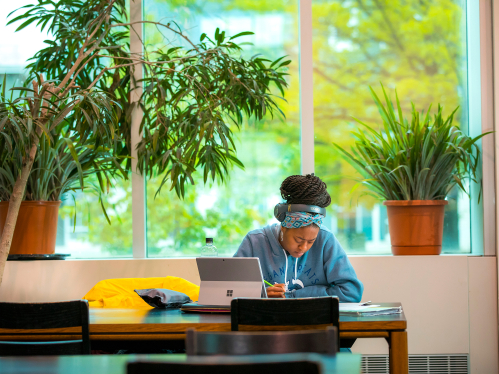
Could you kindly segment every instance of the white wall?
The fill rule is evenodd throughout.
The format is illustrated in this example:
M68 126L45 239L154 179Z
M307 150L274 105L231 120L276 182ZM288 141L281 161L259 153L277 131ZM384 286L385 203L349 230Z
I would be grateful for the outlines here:
M401 301L408 321L409 354L470 354L471 373L498 373L497 296L496 257L440 256L380 256L358 257L352 256L351 261L365 288L363 300L390 302ZM147 259L141 260L123 259L119 260L84 260L8 262L0 290L0 300L26 302L67 300L81 298L96 283L102 279L132 277L179 276L199 285L199 277L194 259ZM354 344L353 351L368 354L388 354L388 348L384 339L360 339Z

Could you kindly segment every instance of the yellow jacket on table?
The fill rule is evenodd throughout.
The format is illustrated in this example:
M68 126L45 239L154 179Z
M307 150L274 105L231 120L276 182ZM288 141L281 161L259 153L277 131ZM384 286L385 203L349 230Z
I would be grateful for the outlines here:
M167 276L169 277L139 278L131 278L109 279L98 282L83 298L89 301L89 307L120 308L139 308L137 307L152 308L147 304L133 291L136 289L146 289L157 288L173 290L188 295L192 301L197 301L199 296L199 286L179 277Z

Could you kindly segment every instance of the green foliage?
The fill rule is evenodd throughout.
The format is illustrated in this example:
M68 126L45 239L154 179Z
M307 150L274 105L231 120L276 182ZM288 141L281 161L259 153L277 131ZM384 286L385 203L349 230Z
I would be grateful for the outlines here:
M279 185L286 176L300 173L299 166L287 164L282 158L300 152L286 144L279 145L268 131L259 131L253 126L244 128L243 133L235 133L237 138L242 138L237 144L240 156L245 165L245 170L237 169L232 171L230 182L223 185L210 183L203 185L202 175L194 176L195 185L187 189L184 199L179 200L174 191L163 190L161 194L155 195L161 183L161 175L147 180L147 240L148 256L154 257L198 255L206 236L213 236L220 255L232 256L244 236L252 229L263 226L272 219L272 210L268 199L272 196L278 200ZM79 191L75 194L77 209L77 232L66 234L71 238L82 242L81 247L91 248L100 247L102 256L113 255L119 256L131 255L132 241L132 192L130 179L116 185L105 198L106 210L112 225L107 225L102 215L97 196ZM67 200L62 209L64 216L71 218L74 214L73 199L67 195ZM74 221L69 221L66 227L73 227ZM89 256L90 251L84 251L82 256ZM85 231L78 235L78 229ZM59 245L69 245L60 241Z
M120 110L115 102L98 90L73 90L60 98L52 90L49 82L38 81L38 86L43 87L39 92L23 87L11 89L22 93L14 100L7 98L4 81L0 97L0 122L2 126L0 141L0 200L9 201L15 184L37 136L39 139L32 169L27 182L23 200L59 201L66 191L85 188L84 179L90 175L95 175L101 183L97 193L108 191L112 181L120 170L117 166L120 160L115 121Z
M361 121L354 119L364 127L351 133L357 139L351 153L334 143L347 159L364 177L354 188L364 184L376 195L385 200L443 200L456 184L466 193L462 180L469 178L476 183L480 157L480 150L476 142L487 133L473 138L466 135L453 124L453 119L458 107L445 120L442 114L442 108L438 104L438 109L432 120L430 113L431 104L426 114L417 112L413 104L410 122L404 118L398 95L395 90L397 113L383 86L382 87L386 107L370 86L370 89L383 121L382 130L378 131Z
M166 50L147 51L143 58L131 54L129 48L130 24L126 23L126 8L124 0L115 1L110 18L97 31L94 37L100 44L96 51L85 56L74 78L74 85L87 88L97 79L96 86L117 103L122 110L118 113L116 133L121 144L117 146L125 170L131 171L131 115L133 104L130 97L132 73L142 62L147 75L141 83L144 87L141 104L144 114L141 126L143 138L137 148L139 172L150 177L159 172L163 179L159 189L167 184L182 198L185 193L185 183L194 183L192 173L202 169L205 184L208 179L225 181L232 165L243 166L237 157L230 124L240 125L244 117L262 118L265 113L281 112L270 91L270 85L275 84L283 95L287 85L282 70L290 62L279 59L273 62L260 57L254 57L248 60L234 55L242 50L234 40L249 33L243 33L230 37L218 29L213 38L203 35L199 43L195 46L175 23L157 24L158 28L179 37L191 45L191 49L174 46ZM79 1L75 0L63 0L56 2L39 0L38 6L27 6L28 10L9 22L23 22L20 27L35 21L42 29L46 27L54 35L54 41L46 41L47 47L37 53L29 66L31 75L44 74L48 79L62 80L75 64L91 27L109 4L106 0ZM70 116L67 121L75 121Z
M257 120L263 119L267 114L273 117L275 111L284 118L284 114L275 101L270 90L272 82L278 87L282 96L287 83L283 77L287 74L279 70L291 62L283 57L273 61L255 55L248 60L235 56L243 49L233 41L237 38L254 33L245 32L229 37L217 29L213 40L205 34L201 34L200 43L187 50L180 47L171 48L164 52L160 50L156 53L158 61L172 61L166 66L146 65L147 77L143 80L145 87L143 98L144 117L141 128L144 132L144 136L137 148L139 156L139 168L142 173L163 175L157 194L165 183L171 180L171 189L175 188L177 196L185 196L184 186L186 181L194 184L193 173L199 168L203 170L203 182L219 180L224 182L232 164L243 167L235 152L234 136L230 128L231 121L237 128L243 123L243 119L253 116Z
M326 178L333 203L328 215L337 217L338 238L347 251L354 249L364 252L364 244L354 244L351 235L364 236L355 232L355 217L357 206L349 193L356 182L349 178L357 172L330 144L334 141L347 150L356 140L348 134L359 126L349 115L354 115L375 129L380 122L378 111L369 91L364 87L377 85L380 80L392 88L396 86L404 113L410 113L412 100L417 108L427 108L430 102L439 103L445 108L461 107L453 121L465 131L467 123L466 65L466 10L463 1L445 0L418 1L365 0L361 2L348 2L341 0L313 0L312 5L313 15L315 168L318 175ZM164 247L175 248L179 255L202 243L203 230L237 223L241 235L219 230L213 235L218 248L231 247L225 253L233 253L246 233L271 217L264 202L278 193L279 183L288 175L300 173L299 73L297 64L292 62L289 66L287 101L281 106L286 114L286 121L272 120L268 117L259 123L251 122L234 131L238 157L245 165L245 170L234 169L227 187L214 185L209 191L221 191L219 195L207 197L201 178L195 178L196 185L187 189L183 205L165 187L161 194L154 198L160 183L156 178L148 181L148 247L161 247L159 241L169 241ZM244 48L247 56L258 53L275 58L285 54L297 62L298 24L298 1L230 0L144 0L144 17L149 20L174 19L187 30L197 31L198 19L202 18L228 25L235 19L248 16L257 29L247 29L258 33L258 25L271 16L284 16L286 21L283 44L268 46L258 38L245 37L256 44ZM123 195L120 188L127 183L121 183L107 200L116 202L117 209L108 208L110 219L118 224L108 227L100 216L96 197L89 196L92 219L87 221L85 215L80 215L89 231L80 237L88 247L108 243L120 253L131 247L131 194ZM457 212L457 201L449 201L446 211L445 246L453 252L457 247L466 248L466 242L460 242L457 233L457 222L468 218L467 213ZM217 202L211 209L218 212L218 222L196 219L196 232L186 225L193 215L204 213L197 205L206 198ZM145 40L148 46L165 44L163 34L153 25L145 25ZM254 220L243 220L237 215L241 208L249 208L259 217ZM369 208L377 200L366 196L361 201L366 221ZM381 207L381 240L385 234L384 215ZM270 36L279 39L279 30ZM458 190L451 192L457 198Z
M38 74L57 83L61 82L76 62L81 48L90 30L91 25L110 1L96 0L84 1L74 0L54 1L39 0L37 5L33 4L17 9L16 12L24 10L24 12L9 20L8 25L19 22L23 22L16 30L21 30L27 22L35 22L41 31L53 34L53 40L45 40L46 47L37 52L29 61L27 66L28 74L25 84L27 87ZM103 27L97 30L94 39L102 37L99 51L86 57L80 62L86 66L74 76L74 85L83 88L89 87L98 75L103 72L102 76L95 85L102 93L108 95L121 109L117 114L117 137L121 142L119 153L126 169L131 168L131 147L130 143L131 135L131 111L129 90L130 66L109 70L104 69L110 66L110 57L117 64L123 63L124 59L129 57L129 31L125 28L115 28L110 31ZM125 0L117 0L110 15L109 24L116 24L127 21L128 12ZM72 123L78 119L71 115L66 119L66 123Z
M326 177L329 191L335 204L343 211L355 214L356 205L349 193L356 182L349 177L356 175L356 170L340 156L336 148L330 145L334 141L347 150L355 143L349 132L361 126L350 118L354 116L378 131L380 122L378 111L367 86L376 87L381 80L392 91L396 86L404 113L411 113L411 100L418 109L427 108L430 103L439 103L445 108L461 107L454 117L454 123L466 132L468 124L466 33L466 2L459 0L404 1L378 0L348 1L338 0L314 0L312 4L314 36L314 120L316 174ZM373 198L364 197L362 203L363 207L369 207L377 201ZM294 94L289 92L288 97Z

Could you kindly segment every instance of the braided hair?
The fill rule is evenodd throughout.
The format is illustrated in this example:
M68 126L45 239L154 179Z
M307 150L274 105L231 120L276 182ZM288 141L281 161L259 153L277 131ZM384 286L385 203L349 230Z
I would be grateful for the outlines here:
M318 177L313 174L301 175L293 175L286 178L282 183L280 189L281 195L287 204L298 204L315 205L324 208L331 204L331 198L327 190L327 185Z

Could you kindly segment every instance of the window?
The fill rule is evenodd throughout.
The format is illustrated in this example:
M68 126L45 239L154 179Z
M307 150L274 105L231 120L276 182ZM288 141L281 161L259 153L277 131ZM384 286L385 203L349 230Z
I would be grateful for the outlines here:
M111 189L110 194L104 197L108 215L113 225L108 224L105 217L102 213L101 205L97 196L89 192L78 191L74 193L68 193L63 197L59 215L56 248L56 252L71 254L72 258L121 257L132 256L131 211L131 183L127 181L120 181L118 185ZM3 38L0 42L0 77L3 83L3 74L7 74L6 81L6 87L21 86L27 77L25 67L28 63L27 60L35 55L37 51L45 47L43 41L51 37L41 32L33 23L19 32L14 32L20 23L7 26L7 14L25 5L35 3L29 0L10 1L0 0L0 34ZM97 181L88 180L85 185L90 189ZM76 222L74 222L74 209L76 203Z
M161 180L154 179L147 182L147 252L149 257L196 256L206 237L214 237L214 244L218 249L220 255L229 256L233 254L248 231L272 222L273 206L280 201L279 188L281 181L288 175L300 173L300 142L298 68L298 0L278 0L271 3L260 2L256 7L255 3L239 0L211 1L181 1L172 5L168 2L156 0L145 0L144 5L144 19L156 21L168 19L174 19L193 41L197 42L202 33L213 36L217 27L232 36L244 31L253 31L256 35L240 38L239 42L249 42L253 44L245 46L246 58L260 52L271 60L287 54L294 62L290 65L291 80L284 107L287 117L286 121L268 118L258 124L251 120L245 123L240 130L233 128L237 138L237 154L245 166L245 170L233 169L229 183L225 186L215 185L203 185L202 176L198 176L195 186L189 186L183 202L165 187L159 196L154 197ZM145 26L145 40L148 45L163 46L171 42L160 34L155 26Z
M439 103L444 107L444 114L448 115L459 105L455 121L467 132L468 122L467 52L466 1L407 1L403 2L377 1L365 1L313 0L313 9L315 166L316 173L326 179L333 202L325 225L332 229L348 253L391 253L387 221L386 208L373 198L349 193L356 182L347 177L355 176L355 170L335 152L332 146L333 141L348 149L355 142L348 132L359 125L352 120L352 115L375 127L380 125L380 117L369 90L369 85L381 95L380 80L386 87L394 101L394 88L396 88L406 115L410 116L411 100L418 111L426 110L432 102L434 111ZM470 198L455 188L449 195L449 203L446 208L443 252L470 252Z
M240 37L239 42L247 42L244 53L247 57L260 53L271 59L286 55L293 61L289 66L289 88L282 106L287 119L267 118L259 123L250 118L240 129L232 128L236 136L237 154L245 166L245 170L234 168L227 185L205 184L198 175L193 186L188 186L185 199L181 200L166 187L156 196L161 179L155 177L145 183L146 199L132 189L132 181L119 181L104 199L111 226L102 213L99 198L93 194L79 191L66 195L61 205L56 252L71 254L73 258L132 257L133 233L137 226L146 226L146 253L135 253L134 257L164 257L197 256L206 236L213 237L220 256L232 255L248 231L273 222L273 206L280 201L279 185L286 176L301 173L302 157L301 131L314 131L314 153L306 155L309 160L313 157L316 174L326 181L333 201L324 224L333 231L349 254L390 254L390 245L385 207L376 200L349 193L355 182L350 179L355 173L333 148L333 141L347 148L354 142L349 131L356 126L351 115L374 125L379 124L379 116L370 95L369 85L379 92L381 80L392 96L395 87L407 114L412 100L418 110L426 110L430 103L443 105L445 115L460 105L456 118L462 129L476 135L480 124L471 122L472 111L480 111L480 102L474 99L471 88L480 67L470 50L477 41L478 18L470 18L470 10L479 5L463 0L350 1L338 0L312 0L312 24L301 24L300 6L311 6L307 0L176 0L142 0L143 19L154 21L174 20L195 43L202 33L213 35L217 27L231 35L250 30L256 35ZM443 253L471 253L480 242L473 239L484 231L473 226L482 212L476 205L477 195L473 190L471 198L456 190L450 193L445 220ZM13 32L18 25L6 26L1 22L0 75L6 74L8 87L25 80L25 61L43 47L44 36L33 24L18 33ZM314 123L300 123L300 95L307 95L300 88L301 71L313 68L313 105ZM154 25L144 25L144 39L149 50L181 41L168 39ZM313 45L313 66L299 66L300 49L305 42ZM8 2L0 0L0 18L5 20L8 13L31 1ZM132 220L132 202L146 211L146 221ZM300 28L312 28L312 40L300 40Z
M48 37L42 34L33 24L18 32L14 32L19 25L6 25L8 14L14 10L32 2L28 0L20 0L15 2L4 0L0 0L0 18L3 22L0 22L0 34L3 38L0 42L0 54L2 57L0 60L0 76L3 82L3 75L6 74L6 86L9 88L21 84L26 79L25 70L26 60L34 55L39 49L43 48L43 40Z
M423 2L409 1L402 7L392 2L354 2L334 0L313 0L312 5L313 19L315 172L327 181L333 200L324 224L336 234L349 254L391 254L387 222L386 208L374 199L348 194L355 182L348 178L355 175L352 168L333 150L332 141L348 147L352 142L349 132L355 125L350 116L359 117L370 123L379 123L377 111L371 98L368 86L378 89L380 80L392 91L396 87L405 108L409 111L411 99L419 110L426 109L430 103L440 103L449 114L458 104L460 108L456 120L466 131L468 123L467 50L466 1L443 2L435 1ZM153 181L148 183L148 256L195 255L205 236L213 236L221 254L232 254L247 231L272 221L271 208L278 199L278 185L286 176L299 171L298 141L299 85L292 82L286 96L290 102L287 108L288 124L294 124L294 142L279 143L275 123L269 123L264 129L268 146L258 148L270 149L281 146L281 152L291 145L295 148L293 168L284 168L279 176L271 173L271 169L262 170L263 161L261 151L252 154L256 144L261 144L253 127L245 127L240 134L239 154L247 166L246 172L235 170L231 182L227 187L199 185L192 189L184 204L172 194L151 200L155 190ZM279 27L299 21L299 4L254 2L246 10L244 2L208 2L186 1L172 9L160 1L146 0L144 16L148 19L174 18L196 40L200 32L213 33L217 26L233 34L245 30L254 31L253 47L248 51L261 50L275 57L265 49L269 42L264 35L272 35L273 49L292 56L295 70L299 55L290 53L298 39L286 39L282 35L299 28L296 24L279 33ZM446 211L443 253L469 253L471 249L470 208L471 200L463 193L453 190ZM159 40L153 29L146 28L146 40ZM248 185L257 189L253 199L248 199ZM237 210L230 209L231 202L238 206ZM274 183L264 182L269 176ZM165 211L160 219L159 210Z
M97 180L87 179L85 183L86 192L79 191L66 193L63 198L59 213L59 217L56 247L56 253L63 253L70 254L72 258L132 257L132 215L131 210L132 192L130 180L118 180L108 194L103 196L103 201L110 224L103 213L101 203L98 196L90 191L94 187L98 186Z

